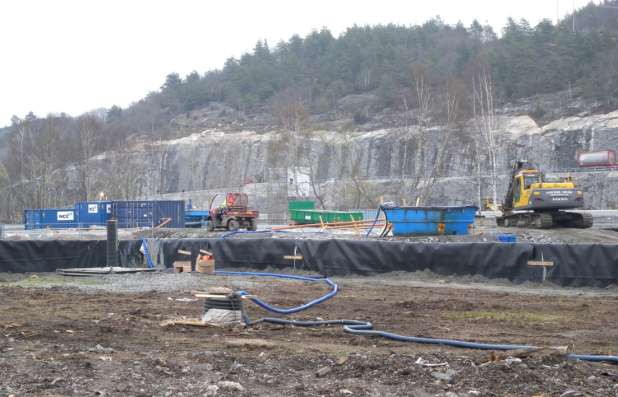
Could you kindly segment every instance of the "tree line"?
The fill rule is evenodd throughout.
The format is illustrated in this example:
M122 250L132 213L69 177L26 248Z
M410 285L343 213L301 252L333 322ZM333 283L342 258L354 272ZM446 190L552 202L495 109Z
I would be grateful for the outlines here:
M379 25L351 27L336 39L328 29L313 32L304 38L296 36L271 48L267 42L259 40L251 53L228 59L221 70L209 71L203 75L193 72L183 79L177 74L168 75L160 93L162 102L175 112L186 112L216 101L244 110L260 109L290 91L299 93L312 112L324 112L336 104L337 100L349 94L374 93L379 95L382 106L402 106L402 94L413 91L414 80L410 75L414 64L424 64L431 73L430 84L443 85L450 79L457 78L467 81L479 64L489 64L496 84L496 95L501 102L577 87L583 87L587 96L609 103L615 101L618 90L616 59L618 55L618 1L612 0L598 5L591 3L557 24L545 19L533 27L524 19L517 21L509 18L500 39L490 26L483 26L475 20L468 28L460 24L451 26L436 18L418 26Z

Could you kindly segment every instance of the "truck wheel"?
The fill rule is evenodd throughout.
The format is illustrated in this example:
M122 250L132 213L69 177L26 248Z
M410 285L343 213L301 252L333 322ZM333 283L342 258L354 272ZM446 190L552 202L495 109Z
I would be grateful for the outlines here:
M214 225L213 221L209 220L206 224L206 228L208 232L213 232L215 228Z
M257 229L257 221L254 219L250 219L249 222L249 227L248 225L247 230L252 231L256 231Z
M237 220L233 219L232 219L228 221L227 228L230 231L237 231L239 228L239 223Z

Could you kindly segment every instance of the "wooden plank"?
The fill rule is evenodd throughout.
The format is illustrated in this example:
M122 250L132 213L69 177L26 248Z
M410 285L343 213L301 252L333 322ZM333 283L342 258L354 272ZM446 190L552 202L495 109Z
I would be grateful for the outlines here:
M194 297L199 298L217 299L220 300L227 300L229 299L229 295L212 294L208 294L196 293L198 294L193 294Z
M159 229L165 226L171 222L172 220L172 218L164 218L164 221L158 225L153 228L155 229Z
M314 228L321 227L322 223L314 223L310 224L301 224L281 226L273 226L270 230L283 230L305 228ZM353 221L337 222L323 223L324 226L328 227L337 226L344 226L342 225L354 226L354 224L360 225L369 224L373 222L373 218L372 220L362 220L351 222Z
M551 261L536 261L532 260L527 262L528 266L538 266L547 267L551 267L555 264Z
M296 256L292 255L285 255L283 258L283 259L288 260L303 260L303 256L297 255Z
M201 298L208 299L206 298L213 299L221 299L219 300L229 299L229 295L212 294L204 293L193 293L194 298ZM244 299L256 298L255 297L254 295L244 295L239 298Z
M165 320L159 324L163 327L167 326L180 325L194 326L201 327L208 327L209 325L202 322L202 320L196 319L174 319L170 320Z
M212 287L208 289L208 291L193 290L192 289L191 294L209 294L224 295L228 295L233 293L233 290L229 288L225 287Z

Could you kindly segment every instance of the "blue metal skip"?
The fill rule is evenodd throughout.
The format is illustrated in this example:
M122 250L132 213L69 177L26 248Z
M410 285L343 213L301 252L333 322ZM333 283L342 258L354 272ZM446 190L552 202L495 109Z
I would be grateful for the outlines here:
M399 236L422 235L465 235L469 233L469 228L473 223L478 208L474 206L443 206L421 207L384 207L383 205L382 209L386 215L387 221L393 224L393 236Z

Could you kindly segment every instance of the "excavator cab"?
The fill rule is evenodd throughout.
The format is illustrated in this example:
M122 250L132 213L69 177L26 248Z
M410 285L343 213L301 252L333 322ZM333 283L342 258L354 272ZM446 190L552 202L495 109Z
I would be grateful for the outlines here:
M515 177L513 192L513 208L516 209L525 208L529 204L532 193L534 189L537 189L542 182L540 173L536 171L523 171Z

